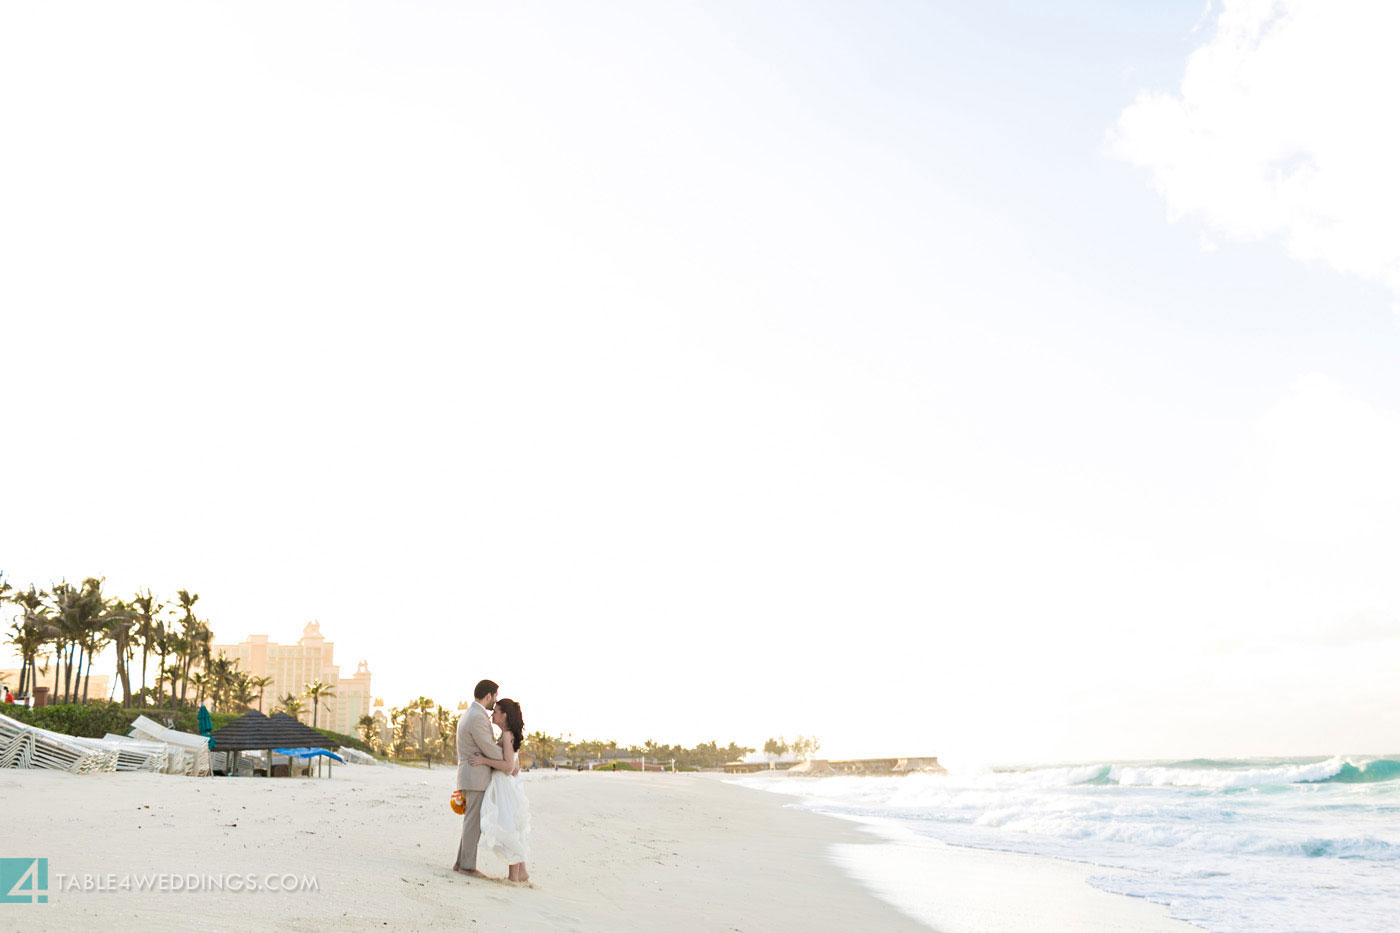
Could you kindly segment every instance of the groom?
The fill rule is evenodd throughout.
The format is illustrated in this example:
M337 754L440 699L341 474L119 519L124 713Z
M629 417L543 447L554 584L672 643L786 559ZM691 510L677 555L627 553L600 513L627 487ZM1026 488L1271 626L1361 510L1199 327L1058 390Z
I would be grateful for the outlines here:
M491 769L483 764L472 768L467 761L472 755L477 754L499 760L504 758L503 751L494 738L489 711L494 709L499 688L497 684L489 680L481 680L474 690L475 700L459 718L456 738L458 762L456 787L463 792L465 800L465 812L459 852L452 869L477 878L490 879L476 869L477 848L481 832L480 821L483 796L491 778Z

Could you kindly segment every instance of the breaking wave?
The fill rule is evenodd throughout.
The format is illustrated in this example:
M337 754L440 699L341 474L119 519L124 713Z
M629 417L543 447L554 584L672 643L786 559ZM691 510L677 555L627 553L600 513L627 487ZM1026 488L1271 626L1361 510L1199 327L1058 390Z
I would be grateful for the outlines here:
M1113 783L1126 786L1194 786L1216 788L1249 787L1306 783L1369 783L1400 779L1400 761L1385 759L1355 762L1339 756L1321 762L1267 765L1261 767L1243 768L1226 766L1198 767L1158 766L1154 767L1112 766L1107 777Z
M1214 761L1201 759L1175 764L1134 765L1130 764L1100 765L1038 769L1002 774L1015 774L1020 781L1038 786L1107 785L1154 787L1198 787L1222 789L1310 783L1374 783L1400 780L1400 760L1385 758L1356 761L1338 756L1324 761L1306 762L1264 762Z
M1336 917L1351 916L1354 929L1391 929L1400 909L1400 755L1267 759L1198 759L1173 761L1096 763L930 774L812 777L773 775L736 780L742 784L798 798L797 806L882 825L894 822L912 834L959 845L1054 856L1131 871L1091 878L1094 885L1167 905L1174 916L1219 933L1289 933L1337 928ZM911 886L908 897L924 895Z

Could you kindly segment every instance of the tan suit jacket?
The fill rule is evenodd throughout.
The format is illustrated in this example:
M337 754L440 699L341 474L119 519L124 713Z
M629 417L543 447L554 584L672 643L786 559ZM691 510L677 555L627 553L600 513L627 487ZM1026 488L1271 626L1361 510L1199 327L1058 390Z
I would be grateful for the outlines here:
M470 756L477 753L501 761L504 757L503 750L495 740L489 715L479 703L473 702L459 718L456 737L458 761L457 776L457 788L466 791L485 791L490 781L492 769L486 765L470 766L467 761Z

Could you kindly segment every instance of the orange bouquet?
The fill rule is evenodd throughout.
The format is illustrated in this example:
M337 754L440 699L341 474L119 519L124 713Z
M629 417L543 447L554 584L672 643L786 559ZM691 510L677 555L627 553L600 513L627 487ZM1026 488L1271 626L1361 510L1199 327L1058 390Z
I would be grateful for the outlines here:
M465 815L465 802L463 790L453 790L450 799L450 806L453 812L458 815Z

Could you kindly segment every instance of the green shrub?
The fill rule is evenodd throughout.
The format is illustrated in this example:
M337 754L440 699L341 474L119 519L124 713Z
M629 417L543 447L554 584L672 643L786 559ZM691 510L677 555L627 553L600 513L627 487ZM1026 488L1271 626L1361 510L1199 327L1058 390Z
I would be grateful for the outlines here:
M15 705L1 711L22 722L58 733L83 737L99 738L108 733L127 735L135 718L142 715L182 732L198 734L198 710L184 709L124 708L114 703L98 703L53 705L30 710ZM237 714L213 713L211 717L214 729L218 729L237 718Z
M73 704L57 705L28 710L17 707L3 711L8 715L30 725L67 735L98 738L109 732L123 734L129 729L131 720L120 707L103 703L89 705Z
M324 729L316 729L327 737L334 740L342 747L349 747L362 751L373 755L373 751L370 746L360 739L347 735Z

